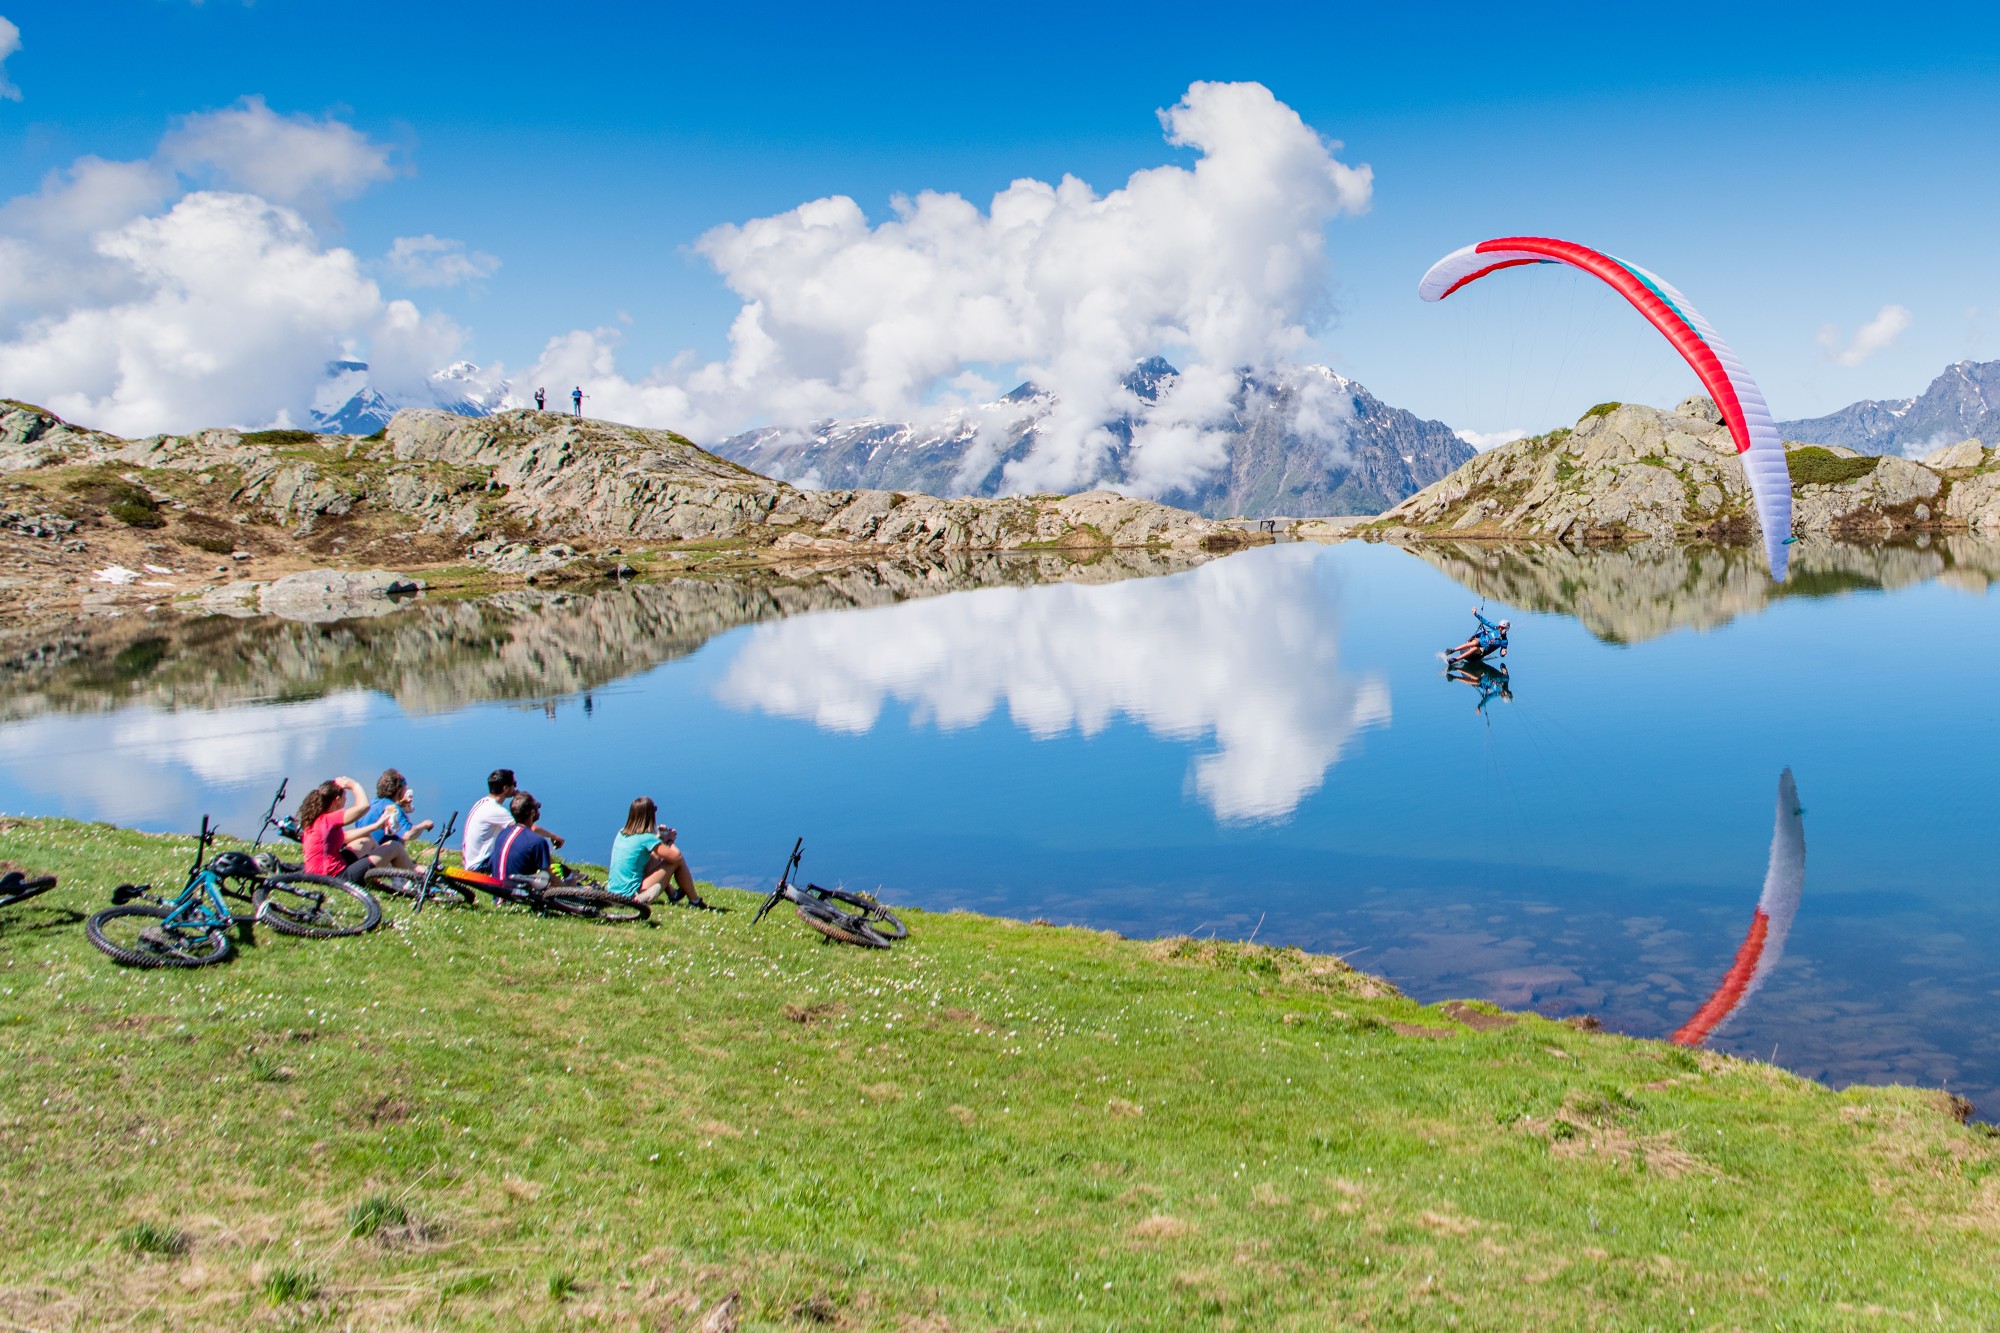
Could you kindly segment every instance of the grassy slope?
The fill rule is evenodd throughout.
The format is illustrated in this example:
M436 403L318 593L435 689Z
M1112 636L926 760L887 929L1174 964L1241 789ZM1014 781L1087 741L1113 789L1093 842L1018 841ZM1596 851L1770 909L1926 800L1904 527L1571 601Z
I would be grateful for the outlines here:
M0 916L0 1216L0 1325L218 1326L244 1320L388 1327L576 1322L687 1328L697 1310L740 1287L746 1327L1324 1327L1340 1318L1382 1327L1848 1327L2000 1324L1992 1261L2000 1223L2000 1145L1917 1090L1830 1091L1767 1067L1525 1019L1477 1033L1328 960L1253 947L1147 943L961 915L912 915L913 941L884 955L818 945L796 920L729 915L663 912L655 929L542 920L508 909L435 910L358 940L303 942L266 933L231 965L184 974L129 973L89 949L77 921L122 877L176 880L191 843L51 820L0 829L0 857L64 875L61 889ZM349 1211L376 1198L408 1215L369 1238L350 1237ZM132 1254L138 1226L181 1235L183 1255Z

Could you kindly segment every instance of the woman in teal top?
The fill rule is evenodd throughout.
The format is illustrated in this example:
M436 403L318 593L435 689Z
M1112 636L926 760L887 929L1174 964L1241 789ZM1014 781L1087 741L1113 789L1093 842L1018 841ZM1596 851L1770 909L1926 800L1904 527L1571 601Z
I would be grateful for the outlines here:
M670 902L687 901L692 907L708 906L695 890L693 876L675 842L676 830L659 827L655 802L643 796L632 801L625 824L615 838L608 861L609 877L606 888L611 892L649 905L665 894Z

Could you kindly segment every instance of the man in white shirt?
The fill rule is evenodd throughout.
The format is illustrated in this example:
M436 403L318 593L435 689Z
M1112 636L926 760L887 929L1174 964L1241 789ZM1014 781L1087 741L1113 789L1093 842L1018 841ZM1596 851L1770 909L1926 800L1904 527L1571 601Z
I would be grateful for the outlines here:
M500 835L515 823L508 804L517 789L514 771L503 768L494 770L488 777L489 794L476 802L466 817L461 851L463 866L478 873L491 873L490 861L494 847ZM563 838L536 825L534 831L549 839L554 848L561 849Z

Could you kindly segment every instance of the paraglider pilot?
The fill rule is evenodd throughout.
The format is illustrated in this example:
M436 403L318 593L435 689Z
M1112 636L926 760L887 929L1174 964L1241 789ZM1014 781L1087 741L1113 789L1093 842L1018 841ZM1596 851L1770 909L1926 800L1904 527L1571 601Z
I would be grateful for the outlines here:
M1488 621L1477 607L1473 613L1479 625L1473 636L1447 653L1447 660L1454 664L1488 658L1500 658L1505 656L1508 644L1509 621L1503 619L1497 622Z

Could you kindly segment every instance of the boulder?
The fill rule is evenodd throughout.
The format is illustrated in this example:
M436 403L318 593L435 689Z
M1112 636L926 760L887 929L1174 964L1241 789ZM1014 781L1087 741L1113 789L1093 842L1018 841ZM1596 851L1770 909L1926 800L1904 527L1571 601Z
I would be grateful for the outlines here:
M263 614L306 623L329 623L333 621L383 615L397 608L389 597L390 588L408 581L402 575L381 570L351 571L309 570L282 577L258 587L257 606ZM213 596L240 585L230 584L205 596Z
M1922 461L1925 466L1939 470L1976 468L1984 465L1987 453L1979 439L1967 439L1938 449L1924 456Z

